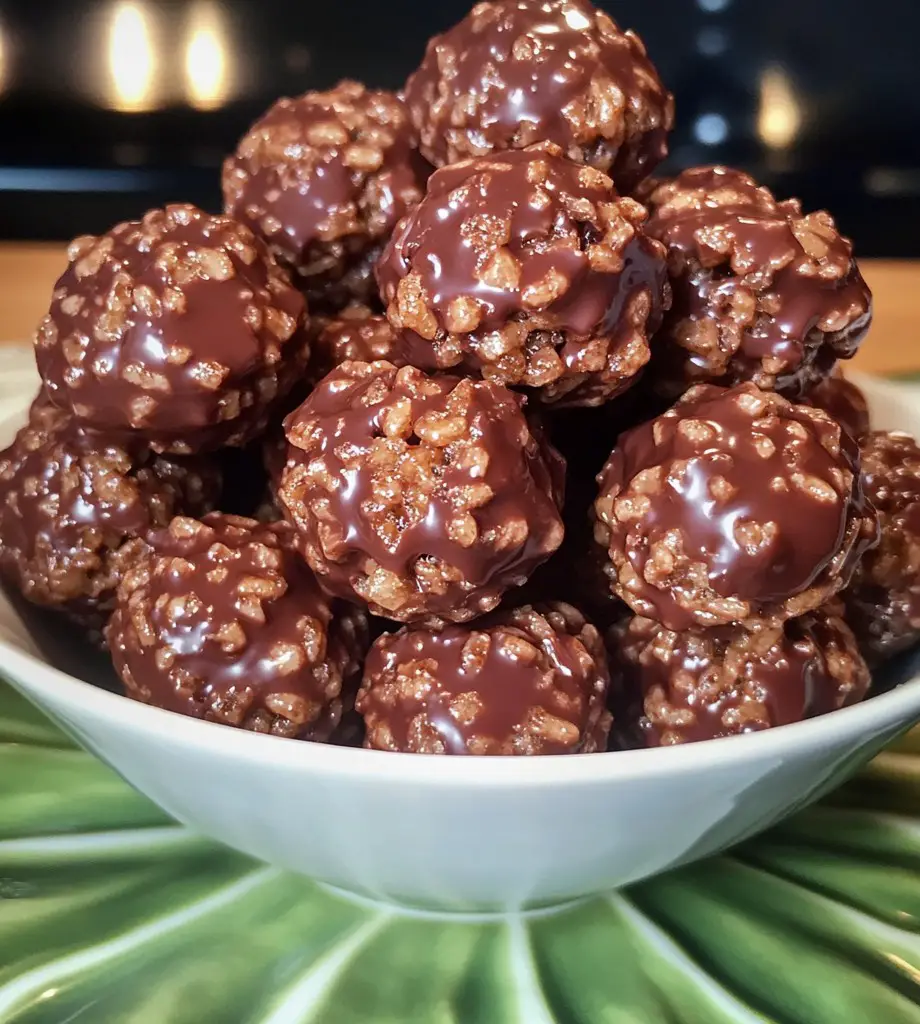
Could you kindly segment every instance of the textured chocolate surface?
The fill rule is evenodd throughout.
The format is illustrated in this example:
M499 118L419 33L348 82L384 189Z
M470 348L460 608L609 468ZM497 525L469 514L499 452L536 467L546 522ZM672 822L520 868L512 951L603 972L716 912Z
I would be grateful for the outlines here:
M50 401L73 414L79 425L110 437L142 439L157 450L186 454L227 444L243 444L263 428L274 401L286 393L302 371L308 356L304 300L264 246L247 228L224 216L210 216L191 206L179 205L148 212L141 221L121 223L103 236L77 238L68 249L70 265L55 286L50 310L36 332L34 353Z
M461 366L506 384L528 386L541 401L582 405L600 404L631 385L650 358L649 342L669 301L663 246L644 234L645 209L633 200L617 197L610 179L600 171L568 161L555 146L539 145L526 150L496 154L441 169L431 177L425 199L401 221L375 268L390 322L405 333L409 361L430 370Z
M202 514L214 507L220 487L219 472L201 460L156 456L143 446L128 447L79 432L68 415L39 397L32 406L28 423L18 432L12 445L0 454L0 572L33 603L59 609L93 630L102 627L114 603L114 590L133 547L150 527L165 526L175 513Z
M839 372L835 372L807 392L799 401L825 411L845 428L853 438L860 442L864 441L870 431L870 417L868 403L863 393L855 384L847 380Z
M494 383L428 374L413 367L345 362L324 379L285 423L290 446L278 498L299 531L305 556L328 590L341 596L366 602L374 613L404 622L438 615L459 622L494 608L505 590L520 583L561 544L563 532L555 472L523 414L521 397Z
M167 528L153 533L139 551L119 587L118 604L105 632L116 668L130 697L174 712L255 731L299 739L327 740L338 724L367 642L366 616L356 609L341 607L326 597L293 546L293 532L285 525L266 526L249 519L217 513L200 520L175 517Z
M647 618L634 617L612 630L609 642L612 673L619 679L615 710L619 730L632 734L631 740L647 746L671 745L758 731L807 719L856 703L866 695L870 682L869 671L837 606L829 606L777 626L751 632L737 625L675 632Z
M609 551L611 588L638 613L676 629L743 621L750 625L780 621L816 608L846 586L861 555L877 541L877 520L861 489L859 452L853 439L822 411L791 403L748 382L727 390L706 384L693 388L667 414L623 434L599 478L595 538Z
M538 608L527 606L496 614L469 626L407 627L376 639L368 656L356 706L366 722L365 746L383 750L432 754L521 755L586 753L604 749L611 722L604 703L609 683L604 647L596 630L572 606L556 603Z
M871 294L853 258L851 241L840 235L830 215L823 211L804 215L797 199L779 202L744 173L723 167L704 167L687 170L673 180L642 190L651 214L645 230L666 245L674 301L656 341L656 358L651 372L662 391L677 397L690 383L713 382L727 385L746 380L796 399L828 374L837 359L854 356L871 323Z
M881 534L879 546L863 556L850 588L846 591L847 617L867 658L874 662L896 653L920 639L920 449L914 439L904 433L872 432L862 443L862 462L866 495L878 511Z
M337 317L329 320L322 328L313 342L309 373L312 382L319 381L334 368L347 361L371 362L385 360L397 366L408 365L407 351L400 332L391 325L385 316L374 314L367 306L356 304L347 308Z
M667 137L674 120L673 97L666 91L640 40L632 31L621 31L609 16L584 0L499 0L477 4L461 22L429 42L424 59L405 87L406 101L420 136L423 154L437 166L499 150L519 149L536 142L549 141L559 145L571 159L583 161L611 174L620 192L629 193L667 154Z
M394 93L368 89L356 82L344 81L331 90L280 99L253 125L223 167L223 187L226 209L264 239L281 261L293 271L313 304L340 308L350 300L364 301L373 295L372 262L400 217L421 197L430 168L414 149L414 135L404 106Z

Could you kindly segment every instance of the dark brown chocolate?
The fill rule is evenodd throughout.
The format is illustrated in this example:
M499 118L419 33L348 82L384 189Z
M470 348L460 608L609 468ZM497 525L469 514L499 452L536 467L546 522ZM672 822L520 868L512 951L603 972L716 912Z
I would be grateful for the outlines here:
M861 446L864 489L878 513L881 535L879 546L863 556L852 583L845 593L848 620L868 661L877 663L920 640L920 449L914 439L903 433L877 432L870 433Z
M371 269L380 246L406 211L421 198L430 168L415 150L415 138L405 109L397 95L345 80L327 92L309 92L295 99L281 98L253 125L223 167L223 187L226 209L264 239L279 259L290 268L316 308L340 309L349 301L367 301L375 294Z
M649 342L669 301L663 246L644 235L645 208L632 200L617 197L610 179L600 171L568 161L555 146L539 145L523 151L506 152L444 168L431 176L425 199L402 220L375 268L390 322L403 334L411 363L428 369L465 368L506 384L527 386L543 402L577 405L599 405L633 384L650 357Z
M383 750L430 754L517 755L587 753L605 749L611 718L604 705L609 682L604 648L597 631L572 606L556 603L538 608L527 606L496 614L469 626L407 627L377 638L368 656L356 706L366 722L365 746Z
M823 410L844 427L856 441L863 442L870 432L870 416L868 403L864 394L856 385L842 376L838 369L828 377L809 390L799 401Z
M130 697L181 714L286 738L327 740L340 721L367 642L367 619L358 609L341 607L324 595L312 573L293 548L293 531L283 523L267 526L245 518L216 513L202 519L174 518L167 529L153 532L136 556L118 589L118 604L105 632L115 665Z
M505 590L520 583L561 544L563 531L556 492L559 484L542 443L527 424L520 397L495 383L438 375L432 377L413 367L397 368L387 363L346 362L326 376L285 424L290 447L279 493L280 502L300 533L305 556L330 593L367 602L372 612L405 622L439 616L459 622L495 608Z
M498 0L477 4L464 20L429 42L421 67L405 83L406 102L421 139L421 150L436 167L499 150L520 149L532 143L548 141L559 145L570 158L610 173L620 191L628 194L667 154L667 137L674 120L673 97L666 91L638 36L630 31L622 32L609 16L584 0Z
M728 385L749 379L765 390L775 390L795 400L828 375L837 360L854 356L871 323L871 294L853 258L852 244L838 232L831 216L823 211L804 215L797 199L780 202L744 173L723 167L703 167L685 171L676 178L642 192L651 212L646 231L666 245L674 302L656 339L656 357L650 373L658 387L674 398L692 383L711 382Z
M304 301L262 243L247 228L224 216L211 216L185 204L148 212L141 221L121 223L102 236L77 238L68 249L70 265L55 286L50 310L35 334L36 361L50 400L73 415L79 426L102 434L106 438L142 439L156 450L184 454L245 443L263 429L274 403L288 391L301 374L308 356Z
M862 490L858 449L854 440L822 411L791 403L748 382L727 390L711 385L694 386L667 414L623 434L599 478L595 538L609 551L611 588L638 613L678 630L734 622L775 623L816 608L846 586L861 555L877 541L877 519Z
M40 395L33 405L27 425L18 432L12 445L0 454L0 571L30 602L63 611L94 632L103 626L113 606L115 587L134 548L150 527L165 526L176 513L202 515L215 506L221 479L215 466L198 458L185 459L156 456L143 446L105 442L76 428L71 418Z
M829 606L776 626L752 632L737 625L675 632L647 618L634 617L614 628L609 636L611 670L619 683L614 705L618 729L629 734L632 741L647 746L672 745L764 730L814 717L861 701L870 685L870 673L837 606Z

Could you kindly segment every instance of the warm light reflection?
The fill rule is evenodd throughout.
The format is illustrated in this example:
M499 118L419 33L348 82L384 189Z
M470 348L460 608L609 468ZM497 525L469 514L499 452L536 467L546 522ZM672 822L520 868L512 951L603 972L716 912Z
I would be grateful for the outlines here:
M190 105L201 110L213 109L222 105L230 97L232 86L229 57L231 48L225 14L218 4L209 2L195 3L190 12L184 56L186 95Z
M7 85L9 76L10 64L10 60L9 45L2 24L0 24L0 92L3 92Z
M765 145L772 149L785 149L793 143L801 127L802 113L791 82L784 70L778 67L769 67L762 73L760 84L760 97L758 119L758 134Z
M131 112L145 111L155 107L157 62L151 14L142 3L121 0L113 5L108 32L108 55L109 89L107 95L110 106L117 110Z

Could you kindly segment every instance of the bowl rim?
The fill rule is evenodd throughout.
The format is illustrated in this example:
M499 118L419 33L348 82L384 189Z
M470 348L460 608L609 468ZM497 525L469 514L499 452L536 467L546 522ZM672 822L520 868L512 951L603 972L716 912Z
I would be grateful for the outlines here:
M601 783L668 775L688 769L698 771L740 764L748 760L777 759L850 741L855 746L858 738L903 723L905 729L920 716L920 674L883 693L853 705L806 720L757 732L674 746L528 758L511 756L449 757L382 751L289 739L237 729L150 706L86 682L48 664L0 637L3 677L40 709L55 712L62 705L78 705L80 712L117 729L146 734L165 746L190 744L224 758L323 775L358 777L373 776L373 780L421 786L546 787L582 782Z

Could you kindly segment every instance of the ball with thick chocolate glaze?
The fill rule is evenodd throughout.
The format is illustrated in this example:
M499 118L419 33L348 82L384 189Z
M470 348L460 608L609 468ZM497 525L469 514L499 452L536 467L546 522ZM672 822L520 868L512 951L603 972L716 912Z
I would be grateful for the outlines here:
M673 98L665 88L638 35L620 29L608 15L584 0L497 0L478 4L459 24L429 42L421 67L405 83L406 102L420 136L422 152L437 166L499 150L520 149L538 141L557 143L570 158L610 173L620 191L628 194L667 154L667 137L674 120Z
M861 443L867 438L871 428L868 402L864 394L856 384L844 378L838 368L833 373L813 387L798 401L823 410L844 427L854 439Z
M394 93L367 89L357 82L345 81L331 90L278 100L239 142L236 152L224 162L223 190L226 209L266 241L281 262L291 269L316 309L340 309L351 301L366 301L374 295L372 267L380 248L400 218L421 198L430 168L415 150L415 135L402 102Z
M148 212L140 221L121 223L102 236L77 238L68 249L69 267L55 285L50 309L34 337L36 360L50 401L71 413L79 426L106 436L142 440L158 451L185 454L245 443L262 431L273 406L302 374L309 352L305 323L305 302L266 248L246 227L224 216L211 216L187 204Z
M878 512L880 527L880 545L863 556L852 583L845 593L848 620L867 658L874 664L920 641L920 449L914 439L905 433L876 431L870 434L861 445L864 488L867 496Z
M729 389L699 384L665 414L622 435L599 478L599 494L595 503L595 539L608 551L611 588L638 613L676 630L741 622L751 627L774 624L816 608L846 586L861 555L877 541L877 519L862 490L858 445L823 411L798 405L748 382Z
M31 602L62 611L94 632L104 624L114 604L114 590L134 549L149 528L165 526L175 514L202 515L215 506L221 484L215 466L197 458L182 459L156 455L143 445L128 446L81 432L66 413L49 404L41 394L33 405L28 422L0 457L0 573Z
M696 626L679 633L646 618L634 617L612 629L609 640L611 671L619 679L615 707L618 728L641 746L666 746L758 731L797 722L859 702L866 695L870 682L870 673L839 607L828 606L778 625L751 632L738 625L705 629Z
M597 630L572 606L555 603L538 607L525 606L499 613L471 625L408 626L377 638L368 656L356 706L366 725L365 746L381 750L428 754L525 755L587 753L605 749L611 718L604 705L609 683L605 652Z
M747 380L791 398L800 397L829 373L837 360L854 356L871 322L871 294L854 260L851 242L840 234L828 212L803 213L798 200L779 201L744 173L723 167L702 167L685 171L674 179L642 191L651 214L645 230L667 246L673 304L655 341L655 362L649 373L658 388L674 398L693 383L711 382L728 385Z
M326 376L285 423L290 449L277 497L296 528L307 560L330 593L366 603L373 613L404 622L438 617L462 622L495 607L506 590L521 583L560 546L563 535L558 484L542 443L529 427L519 396L495 383L425 373L414 367L397 368L391 364L346 362Z
M367 643L365 614L328 599L294 548L292 530L284 524L267 525L245 518L215 512L199 520L179 516L148 537L119 586L117 605L105 633L115 666L131 698L178 713L262 733L297 739L327 740L339 723Z
M663 246L644 234L645 209L635 201L617 196L610 178L596 169L571 162L554 146L540 145L467 161L441 169L431 177L425 199L402 220L375 268L390 322L404 333L409 361L429 370L460 367L505 384L527 386L541 402L575 405L599 405L634 384L650 357L649 339L657 329L669 298Z

